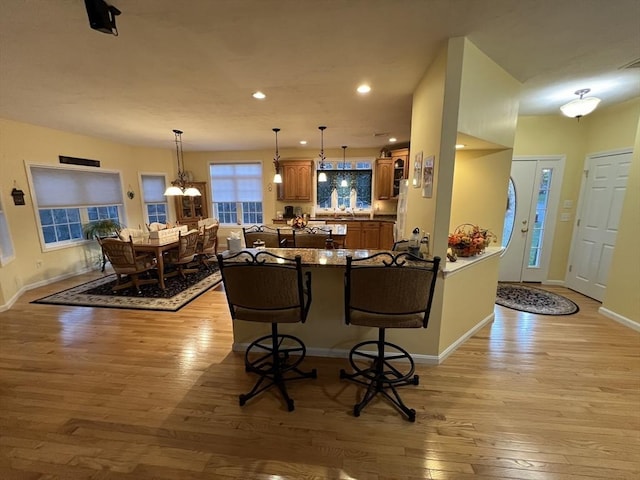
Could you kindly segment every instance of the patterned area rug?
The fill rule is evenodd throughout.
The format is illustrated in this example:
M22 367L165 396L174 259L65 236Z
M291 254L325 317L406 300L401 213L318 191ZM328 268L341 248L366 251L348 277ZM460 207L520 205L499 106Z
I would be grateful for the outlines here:
M526 312L545 315L570 315L578 312L579 308L574 302L560 295L529 286L517 283L499 283L495 303L502 306L513 309Z
M221 281L221 276L217 266L206 267L200 266L197 273L188 274L184 280L180 275L165 279L166 290L162 290L157 284L142 285L140 295L132 287L112 292L112 286L116 280L116 275L112 274L36 300L30 303L131 309L169 311L176 311L210 289L219 285Z

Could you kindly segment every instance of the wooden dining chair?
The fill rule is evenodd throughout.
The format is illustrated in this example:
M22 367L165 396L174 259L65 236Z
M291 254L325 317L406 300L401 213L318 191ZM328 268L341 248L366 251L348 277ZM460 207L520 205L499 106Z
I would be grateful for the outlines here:
M165 264L172 265L176 270L164 276L167 278L178 275L184 278L187 273L194 273L198 272L198 268L188 268L189 264L193 263L196 258L196 253L199 235L198 230L189 230L185 235L179 232L178 243L178 248L173 250L167 250L165 258Z
M116 274L116 281L112 288L113 291L124 289L132 286L139 293L141 294L140 285L158 283L158 278L140 278L140 275L150 271L156 267L156 262L154 257L148 254L136 254L131 236L128 242L114 237L104 238L97 238L102 249L103 255L107 258ZM122 281L126 277L128 281Z
M202 238L198 240L196 252L198 259L202 265L208 266L212 263L216 261L215 257L217 253L218 240L217 235L219 227L218 222L204 227Z
M265 247L270 248L278 248L284 246L284 240L278 230L262 225L254 225L247 228L243 228L243 232L246 248L252 248L254 242L260 240L265 242Z

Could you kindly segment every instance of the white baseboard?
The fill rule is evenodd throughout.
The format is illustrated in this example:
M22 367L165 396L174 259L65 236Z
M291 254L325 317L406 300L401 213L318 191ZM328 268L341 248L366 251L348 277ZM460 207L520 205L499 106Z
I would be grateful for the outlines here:
M0 306L0 312L8 310L12 307L15 302L19 299L21 295L30 290L69 278L96 270L96 267L87 267L79 271L66 273L58 276L38 281L28 285L24 285L10 298L8 302Z
M494 312L480 322L458 339L443 352L439 355L435 355L417 354L411 353L414 362L418 364L437 365L441 363L458 348L465 342L486 325L494 320ZM307 348L307 355L312 356L335 358L348 358L350 350L346 349L316 348ZM234 342L231 349L236 352L244 352L250 343L238 343ZM372 350L371 354L376 354Z
M565 286L565 281L563 280L546 280L541 283L544 285L564 286Z
M600 307L597 311L602 314L602 315L636 331L640 331L640 323L636 322L632 320L603 307Z

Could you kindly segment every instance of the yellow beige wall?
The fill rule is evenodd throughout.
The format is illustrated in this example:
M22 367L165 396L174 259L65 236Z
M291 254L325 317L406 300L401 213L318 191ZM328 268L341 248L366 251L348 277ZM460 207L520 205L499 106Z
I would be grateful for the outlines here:
M44 252L40 244L32 198L27 177L27 163L59 165L59 155L99 160L103 169L121 172L123 193L127 191L130 184L137 196L132 200L125 197L125 217L123 221L128 225L136 226L143 223L142 208L140 200L138 171L157 172L172 172L173 159L171 150L146 149L117 144L103 140L7 120L0 118L0 192L15 250L15 260L0 268L0 307L14 300L25 286L42 284L52 279L68 276L95 267L96 251L93 242L77 246ZM14 185L25 192L25 206L14 206L10 192ZM37 261L43 263L39 269L36 265Z
M514 156L564 155L566 159L560 199L560 205L566 200L573 201L572 209L563 209L563 212L571 214L572 222L562 222L557 219L556 223L548 277L549 281L563 282L565 278L573 230L585 163L586 156L593 153L628 148L634 144L640 111L640 98L628 102L599 110L579 121L559 115L539 116L525 116L518 119L514 149Z
M637 122L633 158L629 173L625 199L621 215L620 224L615 247L607 289L602 308L607 311L635 323L640 329L640 250L637 245L640 237L640 122Z

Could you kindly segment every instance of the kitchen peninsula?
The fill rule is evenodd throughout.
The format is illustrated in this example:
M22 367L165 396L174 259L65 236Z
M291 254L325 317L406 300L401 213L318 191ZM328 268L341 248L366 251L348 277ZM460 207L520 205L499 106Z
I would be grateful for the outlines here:
M276 255L291 258L300 254L304 270L312 273L312 303L306 323L280 324L281 333L294 335L304 341L309 356L336 357L345 357L354 344L377 337L377 329L358 326L347 326L344 321L344 277L346 266L346 258L349 254L354 258L365 258L381 250L353 249L324 250L320 249L272 248L266 250ZM401 345L414 355L417 362L438 363L438 359L426 352L427 336L438 334L427 329L418 330L390 329L387 333L389 341ZM256 338L269 333L271 325L252 322L233 321L233 351L243 351ZM453 273L457 270L465 270L497 261L501 248L487 248L487 252L471 259L467 259L458 265L445 263L438 277L438 283L447 282L449 276L459 277ZM256 254L260 249L247 249L246 251ZM228 256L230 252L224 252L223 256Z

